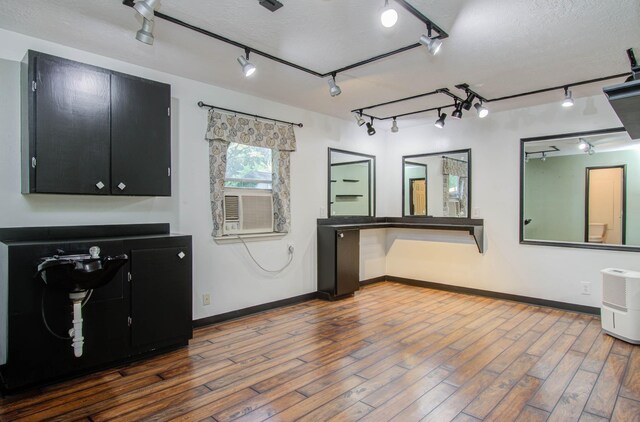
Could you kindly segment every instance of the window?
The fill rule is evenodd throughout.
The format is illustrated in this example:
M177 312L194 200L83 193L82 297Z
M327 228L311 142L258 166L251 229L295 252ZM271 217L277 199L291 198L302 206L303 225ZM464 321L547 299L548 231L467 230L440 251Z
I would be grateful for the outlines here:
M246 188L270 190L272 187L272 151L268 148L258 147L231 142L227 151L227 158L225 178L225 187L238 188Z

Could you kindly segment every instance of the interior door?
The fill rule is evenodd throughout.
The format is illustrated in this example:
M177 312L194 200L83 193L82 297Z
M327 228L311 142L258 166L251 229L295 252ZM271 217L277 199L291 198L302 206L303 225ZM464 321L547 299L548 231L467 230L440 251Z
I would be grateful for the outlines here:
M79 63L46 55L37 55L35 64L36 160L35 176L37 193L108 194L110 173L110 78L108 71Z
M170 85L113 72L111 81L112 123L111 127L112 135L112 194L126 195L171 196L170 100Z
M411 179L411 183L410 187L411 191L411 215L426 215L427 212L426 179Z
M604 233L603 243L612 244L625 244L624 225L625 218L624 211L624 167L591 168L588 169L587 206L588 223L587 228L588 235L587 239L597 237L597 231L599 227L603 227L602 224L606 224L606 230Z

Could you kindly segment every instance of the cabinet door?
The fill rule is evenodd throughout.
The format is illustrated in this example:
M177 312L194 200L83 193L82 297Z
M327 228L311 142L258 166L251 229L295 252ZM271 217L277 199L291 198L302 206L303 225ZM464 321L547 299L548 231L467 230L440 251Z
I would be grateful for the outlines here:
M109 194L110 174L110 76L108 71L90 66L46 55L36 55L35 60L35 97L35 155L36 159L35 178L36 182L35 193Z
M112 171L111 188L112 194L126 195L171 196L170 160L170 85L113 72L111 82L112 124L111 128L112 138Z
M131 251L131 339L133 347L145 346L149 348L177 338L189 338L191 334L191 304L190 271L191 259L189 248L181 247L169 247L167 248L141 249Z
M359 258L360 253L359 249L359 230L340 230L336 232L336 291L336 295L339 296L352 293L359 289Z

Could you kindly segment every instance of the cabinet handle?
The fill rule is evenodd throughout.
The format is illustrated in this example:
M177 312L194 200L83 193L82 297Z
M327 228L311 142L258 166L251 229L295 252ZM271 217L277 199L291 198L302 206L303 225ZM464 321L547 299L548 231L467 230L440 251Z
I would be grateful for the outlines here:
M338 234L339 238L344 238L344 233L340 233Z
M126 187L126 185L122 182L120 182L117 186L122 192Z
M181 251L176 255L181 259L182 259L187 255L182 251Z
M101 190L102 189L103 189L105 185L104 184L102 181L100 181L96 183L96 187Z

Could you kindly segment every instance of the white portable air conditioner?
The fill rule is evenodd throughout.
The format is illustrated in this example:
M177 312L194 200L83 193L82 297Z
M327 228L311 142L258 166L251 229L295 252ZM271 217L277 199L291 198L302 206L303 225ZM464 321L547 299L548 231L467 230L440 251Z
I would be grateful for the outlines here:
M273 201L271 192L258 189L226 189L224 200L224 224L223 235L231 235L272 232L274 220L273 209Z
M640 272L629 271L619 269L610 268L602 270L603 278L603 301L601 311L601 317L602 329L607 333L615 337L630 343L636 344L640 344Z

